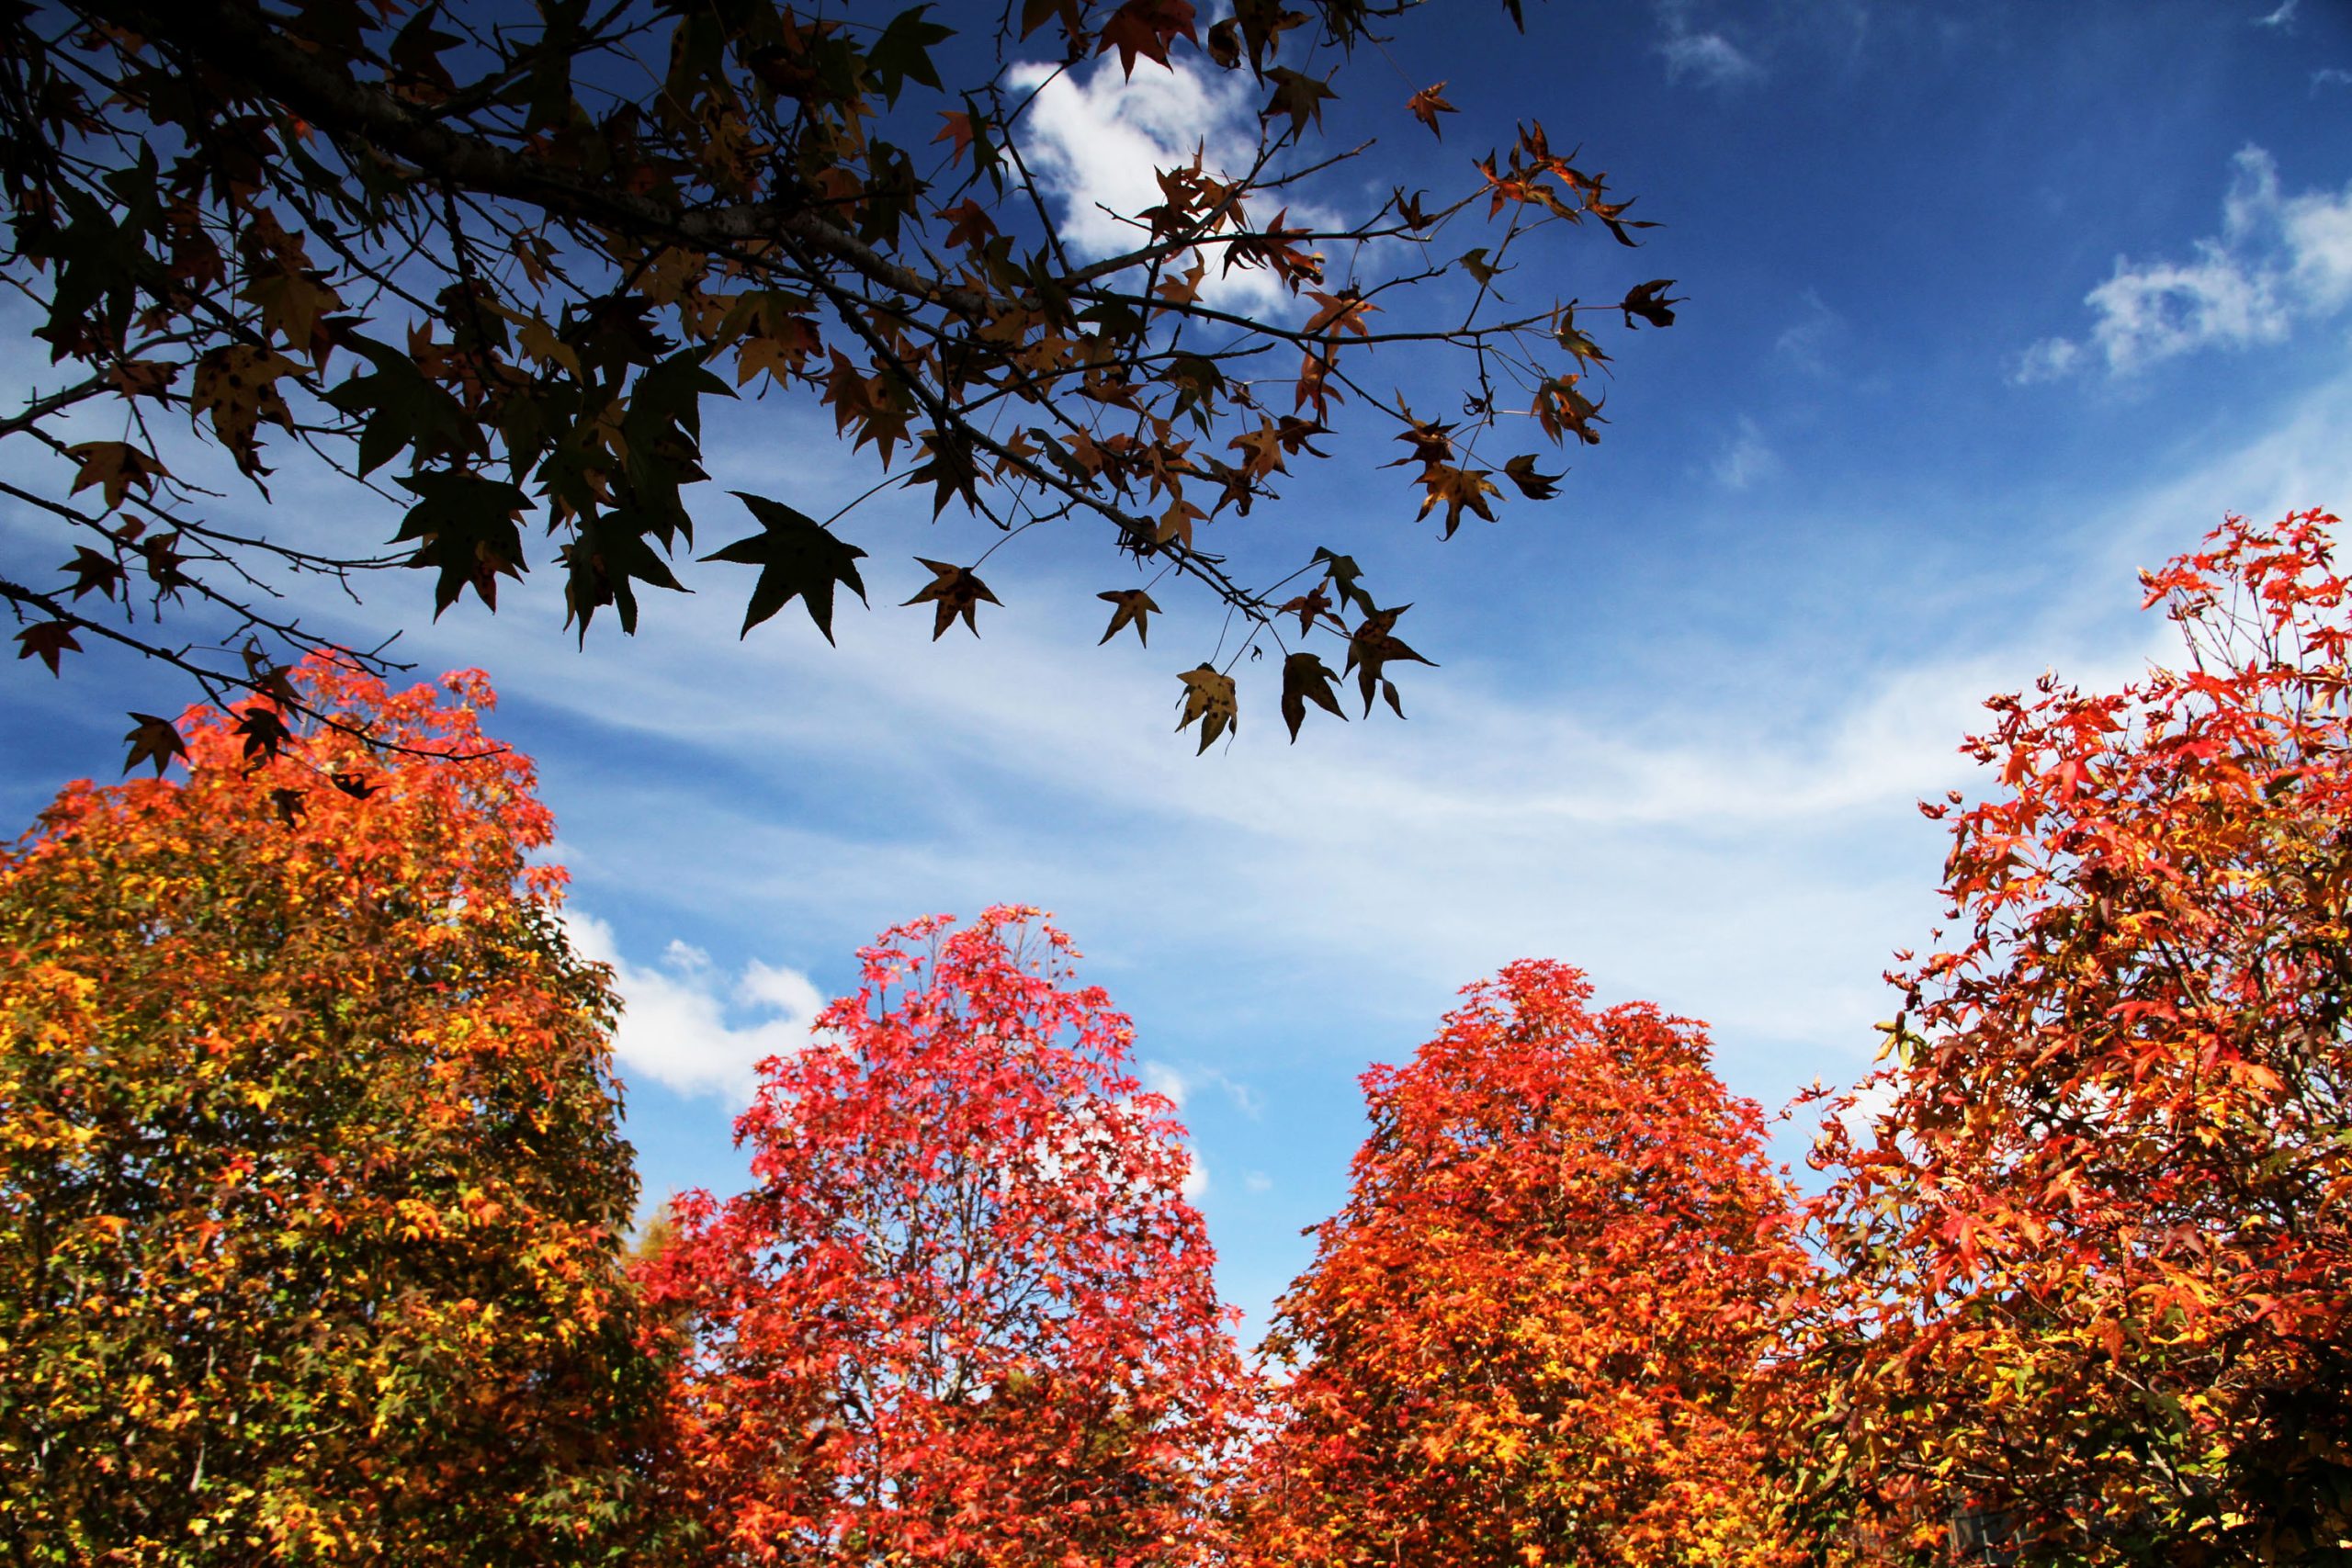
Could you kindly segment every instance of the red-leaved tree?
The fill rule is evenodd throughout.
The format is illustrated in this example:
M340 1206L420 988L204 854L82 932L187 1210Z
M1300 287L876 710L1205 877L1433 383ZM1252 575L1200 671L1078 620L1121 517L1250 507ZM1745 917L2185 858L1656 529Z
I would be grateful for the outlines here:
M1251 1393L1214 1289L1204 1225L1181 1191L1190 1161L1168 1101L1143 1092L1126 1069L1133 1027L1098 987L1071 985L1069 941L1030 909L996 907L964 930L940 916L897 927L863 953L864 985L820 1013L808 1048L765 1064L763 1087L736 1131L752 1148L756 1188L722 1204L697 1191L676 1201L676 1236L639 1268L651 1308L673 1325L675 1483L707 1525L714 1558L745 1562L833 1560L908 1564L1187 1563L1212 1550L1221 1464L1238 1437Z
M1994 726L1969 747L2001 780L1992 797L1954 815L1947 879L1959 940L1894 976L1911 993L1888 1066L1869 1085L1878 1113L1831 1118L1817 1160L1833 1177L1813 1219L1836 1271L1795 1322L1800 1368L1837 1392L1827 1406L1798 1408L1808 1462L1796 1489L1819 1525L1874 1537L1899 1561L1940 1562L1952 1529L2028 1563L2342 1562L2352 1551L2352 587L2331 560L2331 517L2312 511L2264 528L2235 519L2145 582L2185 635L2185 661L2105 694L2044 681L2034 694L1993 699Z
M1317 1261L1281 1303L1271 1348L1301 1362L1286 1391L1287 1420L1261 1454L1247 1517L1250 1560L1266 1564L1498 1565L1774 1564L1796 1560L1760 1497L1756 1449L1739 1409L1777 1294L1804 1273L1785 1190L1765 1161L1760 1114L1714 1078L1700 1027L1640 1003L1589 1012L1589 985L1573 967L1521 961L1474 987L1410 1064L1364 1075L1373 1131L1357 1157L1346 1208L1318 1229Z

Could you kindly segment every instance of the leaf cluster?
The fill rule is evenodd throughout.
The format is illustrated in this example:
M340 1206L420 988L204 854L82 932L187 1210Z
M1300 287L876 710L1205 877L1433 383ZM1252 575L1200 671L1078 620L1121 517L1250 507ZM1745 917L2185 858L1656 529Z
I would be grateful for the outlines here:
M548 0L523 13L467 0L323 0L287 10L244 0L74 0L0 10L0 178L13 230L1 263L65 379L0 418L0 438L55 463L53 483L6 481L67 558L49 584L30 561L0 571L23 654L54 670L98 638L168 659L224 701L248 676L173 637L185 622L220 648L259 639L278 666L320 643L278 598L287 577L429 571L435 615L552 570L580 636L608 611L627 633L697 545L707 409L754 390L820 412L882 478L1069 554L1081 533L1127 557L1146 581L1115 590L1114 632L1165 578L1185 580L1243 628L1218 669L1270 641L1284 654L1283 710L1295 737L1304 701L1335 711L1282 639L1273 586L1238 577L1208 530L1267 500L1346 404L1412 442L1420 515L1496 517L1497 471L1533 501L1554 493L1532 452L1480 459L1523 420L1553 442L1598 440L1600 350L1569 302L1510 305L1496 283L1547 227L1592 223L1632 244L1626 205L1531 124L1434 207L1400 187L1319 230L1290 217L1291 192L1365 149L1325 156L1314 141L1351 54L1416 6L1359 0L1250 0L1204 29L1188 0L922 5L888 16L836 6ZM1012 67L1036 51L1122 73L1182 69L1247 79L1262 99L1258 143L1226 169L1194 159L1155 171L1159 196L1114 254L1079 254L1034 171L1035 90ZM739 492L761 529L700 558L753 569L745 633L797 599L830 640L835 587L864 594L854 544L806 497ZM257 488L288 457L321 462L405 509L390 541L347 538L347 525L232 527L193 472L192 442L218 448ZM1364 378L1375 355L1462 382L1467 421L1430 425ZM933 564L937 630L998 602L969 562ZM1612 307L1657 327L1673 320L1661 281ZM1344 593L1300 631L1363 640ZM1430 87L1401 107L1432 131L1453 106ZM1224 287L1262 277L1282 303L1246 307ZM119 439L71 440L101 408L121 423ZM1485 242L1457 256L1449 236L1471 224Z

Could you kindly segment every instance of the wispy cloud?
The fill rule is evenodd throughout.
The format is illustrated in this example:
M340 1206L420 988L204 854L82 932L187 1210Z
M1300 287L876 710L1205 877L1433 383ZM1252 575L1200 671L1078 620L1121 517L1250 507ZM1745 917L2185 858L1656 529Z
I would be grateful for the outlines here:
M1709 8L1697 0L1659 0L1656 7L1661 36L1656 49L1663 56L1669 82L1690 82L1704 87L1724 87L1762 77L1764 70L1752 54L1736 44L1724 28L1701 13Z
M2311 73L2311 89L2312 96L2316 96L2323 88L2340 85L2352 85L2352 71L2335 67L2321 67Z
M2275 159L2264 149L2247 146L2233 158L2220 233L2195 241L2189 257L2137 263L2119 256L2112 275L2085 296L2096 320L2084 337L2045 337L2024 351L2012 368L2012 379L2021 384L2052 380L2096 368L2120 378L2168 359L2210 347L2240 348L2284 341L2297 322L2332 317L2352 299L2352 188L2282 196Z
M1817 292L1807 288L1803 297L1804 310L1798 320L1784 329L1775 340L1775 352L1807 374L1822 378L1830 374L1829 352L1845 329L1844 318L1822 299Z
M1781 460L1765 437L1756 420L1742 414L1738 419L1736 432L1713 464L1713 472L1718 483L1732 491L1744 491L1780 470Z
M1690 80L1706 86L1724 86L1761 76L1762 67L1719 31L1675 32L1657 46L1666 59L1668 77L1672 81Z
M757 1083L757 1065L769 1057L793 1055L808 1043L809 1023L825 1001L808 976L754 960L731 977L716 970L707 953L674 940L653 965L636 964L622 955L609 924L576 909L567 912L564 922L574 946L584 957L611 965L626 1009L614 1044L624 1075L641 1075L682 1094L717 1094L735 1105L748 1104Z
M2282 0L2271 12L2251 18L2255 26L2289 30L2292 28L2301 0Z

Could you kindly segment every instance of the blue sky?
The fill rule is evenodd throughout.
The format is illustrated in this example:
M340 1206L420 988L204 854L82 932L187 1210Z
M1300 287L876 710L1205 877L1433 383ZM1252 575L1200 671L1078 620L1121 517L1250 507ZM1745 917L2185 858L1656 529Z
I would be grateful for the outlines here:
M1608 299L1639 277L1673 276L1689 302L1670 333L1616 336L1605 443L1578 453L1556 503L1514 507L1442 544L1376 443L1348 444L1250 520L1247 548L1294 558L1328 543L1415 597L1408 635L1442 664L1406 686L1408 722L1313 723L1286 746L1268 692L1245 686L1240 736L1200 758L1173 733L1175 679L1216 637L1205 610L1170 603L1148 648L1096 649L1108 552L1008 547L985 637L930 640L927 611L895 607L974 535L891 494L856 514L875 611L843 605L831 649L793 612L737 645L743 581L702 567L697 598L650 604L643 636L565 637L550 577L492 619L470 604L401 642L422 666L483 665L506 696L498 728L541 763L584 944L616 964L632 1010L619 1043L647 1190L740 1180L727 1130L751 1059L793 1043L818 999L853 983L854 948L897 919L1011 900L1050 908L1138 1027L1140 1056L1193 1127L1224 1288L1254 1321L1308 1255L1297 1230L1335 1208L1363 1123L1354 1076L1425 1039L1457 988L1520 955L1582 964L1606 1001L1641 997L1713 1024L1723 1076L1770 1107L1868 1066L1891 953L1929 942L1944 843L1913 802L1971 781L1954 749L1985 696L2055 669L2110 685L2164 651L2163 626L2138 614L2134 570L2190 546L2223 514L2352 502L2352 8L2341 5L1778 3L1530 6L1524 39L1486 5L1450 0L1340 83L1368 104L1444 77L1458 106L1442 144L1388 120L1363 179L1444 188L1531 115L1662 223L1639 254L1579 243L1532 293ZM57 682L24 665L0 683L0 817L24 824L65 778L119 771L124 710L177 699L162 676L96 656ZM1039 132L1071 210L1118 194L1121 136L1239 134L1233 104L1143 66L1134 89L1081 80ZM732 538L730 487L789 495L820 516L872 479L819 417L775 401L729 408L710 429L710 534ZM395 516L288 470L277 523L390 537ZM423 581L378 584L375 615L423 619ZM27 525L0 515L0 549L20 555ZM19 383L46 370L11 332Z

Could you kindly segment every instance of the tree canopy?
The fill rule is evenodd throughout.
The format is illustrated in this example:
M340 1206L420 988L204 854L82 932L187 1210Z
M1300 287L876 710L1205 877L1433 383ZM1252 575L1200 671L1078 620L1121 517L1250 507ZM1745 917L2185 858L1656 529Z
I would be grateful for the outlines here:
M340 722L273 760L254 745L277 716L266 703L183 716L187 778L67 788L28 840L0 856L0 1532L17 1562L597 1562L627 1541L641 1504L639 1423L659 1385L640 1352L618 1249L636 1189L605 1051L616 1006L605 972L573 955L553 914L561 872L526 862L552 834L525 759L483 750L477 716L492 697L475 673L393 694L367 674L311 663L291 678L300 699Z
M1067 557L1089 547L1127 558L1106 587L1108 630L1143 637L1171 579L1226 606L1230 632L1182 673L1182 718L1206 745L1237 721L1236 662L1272 650L1293 737L1310 704L1340 715L1337 678L1403 712L1394 673L1423 657L1397 635L1402 596L1375 593L1341 543L1272 582L1241 574L1216 526L1263 504L1349 416L1396 435L1420 517L1494 519L1499 498L1552 496L1543 446L1599 440L1603 321L1672 322L1665 279L1597 308L1498 281L1563 271L1543 231L1589 223L1633 244L1627 205L1531 120L1437 197L1400 186L1331 217L1377 168L1316 182L1365 150L1325 146L1320 125L1352 51L1418 8L1413 0L1244 0L1206 27L1189 0L1027 0L900 10L747 0L544 0L519 9L476 0L73 0L0 7L0 182L13 226L4 275L28 301L60 377L0 418L8 450L40 454L0 482L51 558L0 561L21 653L52 668L101 637L172 660L221 698L319 642L282 587L404 567L430 573L435 614L526 576L543 533L577 633L606 615L632 631L648 591L677 591L687 558L732 564L746 635L796 601L829 639L840 592L864 594L854 503L822 517L810 495L740 491L714 514L703 496L705 411L716 400L767 392L820 410L876 474ZM1261 106L1258 143L1226 168L1195 158L1157 171L1159 202L1120 220L1108 248L1080 245L1034 164L1034 106L1046 81L1098 57L1126 73L1179 70L1249 80ZM263 508L243 522L194 473L191 440L218 449L262 493L284 463L321 464L405 509L390 541ZM1001 602L979 570L981 559L922 559L934 636ZM1396 96L1400 132L1440 131L1462 90L1439 82ZM1405 367L1452 389L1460 417L1418 415L1393 389ZM252 645L246 665L204 650Z
M1316 1231L1316 1261L1280 1303L1268 1348L1297 1364L1282 1393L1283 1424L1260 1457L1249 1512L1250 1560L1268 1564L1408 1562L1475 1568L1792 1563L1801 1559L1766 1502L1743 1402L1783 1290L1804 1275L1787 1192L1764 1160L1758 1109L1729 1095L1710 1070L1700 1028L1638 1003L1589 1012L1590 985L1566 964L1521 961L1476 987L1409 1064L1364 1075L1373 1129L1355 1160L1347 1206Z
M670 1325L675 1465L667 1479L692 1506L718 1562L847 1561L1010 1567L1079 1562L1171 1566L1206 1562L1218 1536L1225 1465L1238 1447L1253 1394L1216 1296L1204 1221L1182 1192L1191 1160L1167 1100L1144 1091L1127 1070L1132 1027L1098 987L1072 985L1069 940L1029 910L1000 906L962 930L942 916L895 928L863 953L864 985L820 1013L806 1050L765 1064L759 1098L737 1122L758 1185L723 1204L698 1191L674 1200L675 1232L638 1272L651 1314Z
M1910 1007L1888 1027L1893 1059L1830 1119L1816 1161L1831 1179L1811 1218L1830 1269L1792 1324L1795 1375L1831 1400L1784 1402L1806 1463L1796 1483L1816 1529L1873 1534L1903 1562L1939 1562L1955 1514L2030 1564L2336 1562L2352 1542L2352 1056L2345 1039L2352 1008L2352 705L2347 705L2348 581L2333 568L2330 517L2311 511L2266 528L2237 520L2144 581L2183 635L2180 664L2105 694L2059 682L1992 701L1996 722L1971 746L2001 780L1991 799L1927 807L1952 824L1948 881L1959 940L1897 973Z

